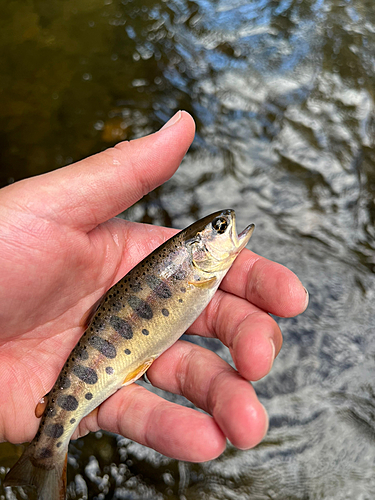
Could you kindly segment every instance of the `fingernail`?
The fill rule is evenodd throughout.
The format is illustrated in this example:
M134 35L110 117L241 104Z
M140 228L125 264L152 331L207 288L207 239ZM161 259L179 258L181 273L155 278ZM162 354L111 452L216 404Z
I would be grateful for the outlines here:
M276 355L276 351L274 342L272 338L269 338L269 341L271 345L272 350L272 354L270 358L270 364L268 372L270 372L272 368Z
M171 117L169 121L166 122L160 130L162 130L170 127L175 124L181 119L182 115L182 113L180 109L176 114Z
M305 308L306 309L309 303L309 294L308 290L304 287L305 293L306 293Z
M272 361L271 368L274 360L275 360L276 352L275 346L274 342L272 338L269 339L271 344L272 350Z

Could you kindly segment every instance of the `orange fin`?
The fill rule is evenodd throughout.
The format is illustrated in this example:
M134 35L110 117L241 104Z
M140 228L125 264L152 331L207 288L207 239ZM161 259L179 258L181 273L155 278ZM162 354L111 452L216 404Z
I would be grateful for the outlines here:
M44 459L35 455L42 450L30 445L20 458L7 474L3 483L4 486L30 486L36 488L38 496L38 500L65 500L66 496L66 455L61 454L45 458L46 462L42 463Z
M102 302L104 295L103 295L89 308L83 316L81 320L80 325L81 326L86 330L90 323L93 317L100 306Z
M40 418L43 414L46 407L48 403L48 396L45 396L41 398L36 406L35 411L35 416L38 418Z
M214 275L214 277L208 279L196 281L189 281L188 284L192 285L199 288L208 288L206 289L212 288L215 284L217 280L217 279Z
M134 370L127 375L123 383L122 387L129 385L139 379L148 369L156 358L150 358L143 363L135 370Z

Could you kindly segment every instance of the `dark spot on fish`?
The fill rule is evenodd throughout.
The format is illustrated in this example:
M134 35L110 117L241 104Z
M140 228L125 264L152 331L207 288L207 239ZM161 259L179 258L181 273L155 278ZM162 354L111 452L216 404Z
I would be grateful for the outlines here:
M111 367L106 367L106 369L105 370L108 375L112 375L114 373L114 369Z
M64 428L61 424L55 423L56 424L51 424L47 425L44 429L44 433L48 436L56 439L62 436L63 432L64 432Z
M88 392L90 393L87 393L86 392L85 397L87 400L91 400L93 397L92 393Z
M53 456L53 454L52 450L46 447L41 449L40 449L38 453L37 454L37 458L40 459L44 459L49 458Z
M156 294L159 298L167 299L171 297L172 293L170 289L164 281L152 275L148 275L147 277L146 275L146 281L148 285Z
M46 417L54 417L56 414L56 409L55 409L52 407L48 407L46 410L46 414L45 412Z
M181 304L183 301L183 299L180 298L179 301Z
M135 282L137 283L134 283L133 288L132 288L134 292L138 292L142 290L141 285L139 282ZM130 287L132 286L130 285L129 285Z
M64 377L66 376L61 376L60 378L60 382L59 384L61 389L68 389L70 387L71 383L69 379L70 378Z
M142 329L142 334L147 336L148 334L149 336L149 330L145 329Z
M77 400L74 396L70 395L61 395L57 400L57 404L63 409L67 411L73 411L77 409L79 404Z
M112 302L111 307L111 311L115 312L119 312L122 309L123 305L123 304L120 298L118 298Z
M74 424L76 421L76 419L72 418L70 421L71 424Z
M105 322L101 320L102 321L96 320L98 321L94 321L93 324L95 328L96 331L101 331L105 329Z
M58 442L56 445L56 447L60 447L62 444L62 442Z
M98 377L96 372L92 368L83 366L78 364L73 366L72 370L75 375L84 382L92 385L94 384L98 381Z
M182 280L186 278L187 274L187 272L183 269L181 268L177 270L176 273L174 273L173 277L177 280Z
M89 355L86 349L82 348L77 354L77 357L81 359L82 360L87 360L89 357Z
M125 354L130 355L131 353L132 352L128 349L125 349L124 353L125 351Z
M168 315L169 317L169 310L164 308L162 310L162 314L167 317Z
M183 294L184 293L186 292L186 288L185 287L181 287L180 290Z
M128 302L131 307L136 313L139 316L144 319L148 319L148 320L152 319L153 315L153 313L151 308L148 303L136 296L131 296L128 298Z
M130 340L133 336L133 332L131 327L129 323L123 319L119 317L114 315L115 316L111 316L110 321L111 326L113 327L116 332L124 338L128 340Z
M106 340L98 336L94 335L94 336L90 337L88 341L89 341L89 344L97 350L104 356L111 359L115 358L117 353L116 354L116 349L114 345Z

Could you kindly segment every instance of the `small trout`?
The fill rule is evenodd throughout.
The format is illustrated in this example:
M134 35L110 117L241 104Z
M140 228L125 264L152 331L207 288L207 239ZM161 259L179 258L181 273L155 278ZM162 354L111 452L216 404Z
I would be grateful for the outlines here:
M66 463L69 440L81 420L120 388L135 381L145 373L155 359L176 342L206 307L238 254L246 246L255 226L250 224L241 234L237 235L234 210L224 210L210 215L194 223L168 240L137 265L105 294L92 314L87 328L63 367L55 384L42 403L37 404L36 414L41 420L38 432L22 456L5 477L4 486L36 486L39 500L64 500L66 493Z

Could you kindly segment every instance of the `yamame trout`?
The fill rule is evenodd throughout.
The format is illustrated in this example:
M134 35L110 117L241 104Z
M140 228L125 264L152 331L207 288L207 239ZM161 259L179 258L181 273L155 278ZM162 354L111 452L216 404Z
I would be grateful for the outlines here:
M36 409L36 414L41 417L39 429L35 437L16 464L8 473L4 482L5 486L29 485L36 487L39 500L64 500L66 492L66 460L69 441L80 421L117 390L141 377L156 358L175 343L206 307L235 259L248 242L255 225L248 226L241 234L237 235L234 210L224 210L210 215L194 223L165 242L136 266L104 295L90 320L86 330L63 367L55 384Z

